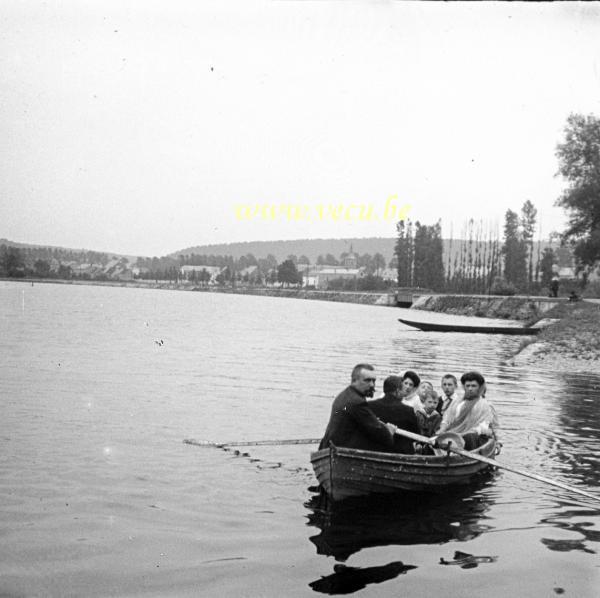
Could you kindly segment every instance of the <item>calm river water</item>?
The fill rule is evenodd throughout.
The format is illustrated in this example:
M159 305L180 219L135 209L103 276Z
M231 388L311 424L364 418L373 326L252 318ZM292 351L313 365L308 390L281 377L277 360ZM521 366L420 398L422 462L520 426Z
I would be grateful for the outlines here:
M422 333L397 323L401 309L264 297L104 287L0 282L0 442L0 596L308 596L321 593L369 596L597 596L600 585L600 507L567 492L506 472L497 472L475 486L441 496L352 503L335 510L322 510L310 488L315 482L309 461L311 445L250 447L242 453L182 444L183 438L238 440L321 437L334 395L347 386L352 365L365 360L376 364L379 377L413 368L437 385L442 374L479 368L488 377L488 395L501 417L503 450L498 459L600 495L600 378L502 365L521 341L511 337ZM457 551L480 558L451 565Z

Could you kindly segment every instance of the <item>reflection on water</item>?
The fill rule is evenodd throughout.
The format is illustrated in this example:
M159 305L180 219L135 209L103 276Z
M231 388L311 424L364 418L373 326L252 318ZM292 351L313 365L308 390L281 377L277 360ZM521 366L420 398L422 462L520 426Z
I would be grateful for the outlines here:
M391 562L385 565L363 568L349 567L344 565L338 564L334 566L334 574L322 577L308 585L315 591L332 595L352 593L365 588L368 584L381 583L394 578L416 567L411 565L404 565L401 561Z
M556 457L564 463L568 463L571 476L578 478L593 486L600 486L600 377L565 374L563 378L565 383L564 398L559 404L559 425L556 432L560 439L560 448L556 452Z
M489 479L481 482L476 486L466 486L450 490L444 494L431 494L409 493L349 499L333 504L323 495L314 496L306 505L312 512L308 517L308 525L319 528L321 532L309 539L317 547L317 553L334 557L339 561L345 561L353 554L365 548L390 545L437 544L453 540L464 541L472 539L491 528L485 522L485 514L493 504L491 498L481 489L490 483Z
M477 556L459 551L455 551L454 556L452 560L447 560L442 557L440 560L440 564L447 565L456 565L463 569L468 569L477 568L482 563L494 563L498 560L498 556Z
M560 515L548 517L541 520L540 524L550 524L559 529L580 534L582 538L567 539L562 537L557 539L542 537L541 541L549 550L561 552L579 551L595 555L597 551L586 545L586 542L600 543L600 531L591 529L595 524L591 521L577 521L583 517L592 518L598 515L598 510L579 510L571 509L563 511Z

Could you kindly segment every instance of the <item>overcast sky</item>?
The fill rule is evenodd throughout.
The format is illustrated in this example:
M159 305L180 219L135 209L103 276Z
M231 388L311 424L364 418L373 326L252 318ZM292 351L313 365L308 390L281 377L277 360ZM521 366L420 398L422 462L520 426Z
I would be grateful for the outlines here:
M563 227L564 212L552 206L565 183L556 174L555 148L570 112L600 113L600 4L320 2L223 3L123 1L3 2L0 6L0 125L2 129L0 235L15 241L120 252L135 255L162 255L192 245L238 241L336 237L395 236L395 221L390 208L404 206L407 217L431 224L441 217L445 235L458 233L469 216L501 226L506 209L518 211L527 198L538 207L544 236ZM289 220L288 206L302 206L298 219ZM255 206L274 206L275 213L254 213ZM336 216L330 205L345 208ZM370 204L372 213L359 212Z

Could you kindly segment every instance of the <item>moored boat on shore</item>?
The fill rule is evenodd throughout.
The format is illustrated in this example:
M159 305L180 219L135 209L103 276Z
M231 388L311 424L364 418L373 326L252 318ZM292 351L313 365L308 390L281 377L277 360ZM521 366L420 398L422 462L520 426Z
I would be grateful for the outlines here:
M438 492L448 487L467 484L484 471L489 469L491 465L467 456L448 452L442 455L411 455L370 451L332 446L331 447L311 453L311 460L318 482L331 499L340 500L353 496L407 491L428 492ZM496 454L497 444L494 438L490 438L481 446L471 452L482 457L493 458Z
M404 318L398 318L399 322L423 331L440 332L482 333L487 334L524 335L534 335L539 333L541 328L532 327L510 326L490 326L470 324L446 324L411 320Z

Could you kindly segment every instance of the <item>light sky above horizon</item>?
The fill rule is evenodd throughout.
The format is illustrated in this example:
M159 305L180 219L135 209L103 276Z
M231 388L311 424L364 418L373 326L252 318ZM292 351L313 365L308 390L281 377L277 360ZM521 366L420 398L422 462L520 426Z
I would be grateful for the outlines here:
M262 240L395 236L395 223L388 206L405 207L406 216L430 225L441 218L444 236L458 236L468 217L501 229L506 209L519 210L527 198L537 206L543 236L563 229L567 214L553 205L566 183L557 176L556 144L561 141L568 113L600 114L600 3L554 3L230 2L72 2L3 2L0 8L1 127L3 132L0 207L0 236L19 242L90 249L134 255L164 255L193 245ZM257 213L249 220L241 220L236 208L274 205L275 215ZM302 206L301 219L287 219L287 206ZM358 207L370 205L374 219L361 221ZM345 209L336 221L329 206L341 206Z

